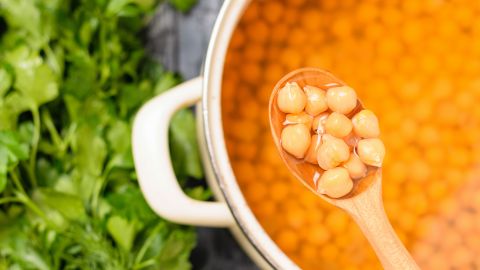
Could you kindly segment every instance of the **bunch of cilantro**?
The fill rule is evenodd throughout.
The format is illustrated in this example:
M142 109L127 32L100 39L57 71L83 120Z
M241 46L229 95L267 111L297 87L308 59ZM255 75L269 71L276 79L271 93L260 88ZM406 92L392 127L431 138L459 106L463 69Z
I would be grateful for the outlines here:
M0 0L0 269L190 269L189 254L195 244L196 236L193 228L170 223L156 216L146 204L138 187L131 154L130 135L134 114L145 101L179 82L179 78L163 69L146 55L141 34L156 5L157 0ZM190 111L184 110L176 115L171 125L171 145L174 167L180 179L203 177L196 143L193 117ZM203 188L197 187L186 190L194 198L205 199L210 195ZM195 1L171 1L178 9L185 10Z

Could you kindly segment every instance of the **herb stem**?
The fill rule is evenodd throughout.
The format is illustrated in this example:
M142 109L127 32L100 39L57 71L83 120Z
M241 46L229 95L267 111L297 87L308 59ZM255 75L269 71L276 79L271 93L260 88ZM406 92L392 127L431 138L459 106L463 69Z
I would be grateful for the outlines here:
M16 197L3 197L5 198L0 198L0 205L3 204L14 202L21 202L23 201Z
M32 114L33 118L34 128L32 139L32 149L29 164L28 172L30 181L33 187L37 187L37 180L35 170L37 153L38 149L38 145L40 137L40 128L41 122L38 107L36 107L31 109Z
M34 203L32 201L28 196L28 195L24 193L17 194L17 196L19 201L24 203L27 207L40 217L43 218L51 227L52 225L55 227L52 222L48 219L45 213Z
M61 74L61 70L59 62L55 54L51 48L48 43L43 47L43 48L47 57L47 60L49 60L50 66L55 72L57 76L60 76Z
M153 259L148 259L150 260L147 260L138 264L137 264L132 268L135 269L140 269L145 268L149 266L153 265L157 262Z
M23 194L26 194L26 192L22 184L18 175L18 174L17 170L15 170L10 173L13 181L18 190Z
M146 252L152 243L154 239L157 235L157 233L163 226L164 228L164 223L159 223L151 232L148 237L144 242L142 246L136 256L134 262L134 269L138 269L142 267L138 267L143 264L141 261L144 257Z
M91 207L93 215L97 216L98 211L100 196L103 189L102 188L103 184L105 181L105 176L100 176L97 181L95 181L92 194Z
M100 60L100 85L103 85L106 81L108 77L109 75L111 75L106 73L107 70L110 71L108 67L106 68L107 57L109 54L106 47L107 32L106 25L107 27L107 22L104 23L106 24L102 24L99 30L99 49L101 53Z
M27 194L21 183L16 170L11 172L11 175L14 183L19 191L15 192L16 193L16 197L15 198L17 202L22 202L34 212L38 215L43 218L48 222L46 216L41 209L36 206L31 200L29 196Z
M98 180L95 185L92 197L92 210L94 214L96 214L98 210L98 206L101 194L102 194L106 186L108 181L108 177L110 173L114 167L113 167L111 163L107 164L102 175Z
M65 149L65 144L62 140L61 137L56 129L54 124L50 113L48 109L46 110L42 110L42 121L50 134L50 136L58 151L60 151L62 156Z

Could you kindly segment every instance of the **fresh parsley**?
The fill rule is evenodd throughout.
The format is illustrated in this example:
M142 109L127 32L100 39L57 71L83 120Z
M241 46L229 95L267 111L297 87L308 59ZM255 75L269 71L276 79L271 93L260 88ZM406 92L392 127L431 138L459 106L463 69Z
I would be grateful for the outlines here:
M197 240L193 228L172 224L156 216L146 204L138 187L131 153L130 136L133 118L138 108L151 97L178 83L180 79L162 68L145 54L141 32L157 4L156 0L0 0L0 269L190 269L189 255ZM182 179L203 177L195 136L195 124L191 110L182 110L173 120L171 130L171 146L176 173ZM186 192L199 199L206 199L210 193L200 186ZM195 1L183 3L172 1L175 6L185 12Z

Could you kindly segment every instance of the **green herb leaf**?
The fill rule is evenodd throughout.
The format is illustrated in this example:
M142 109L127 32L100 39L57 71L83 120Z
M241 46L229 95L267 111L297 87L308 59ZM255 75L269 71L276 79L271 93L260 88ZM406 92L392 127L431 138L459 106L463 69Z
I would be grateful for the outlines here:
M5 69L1 68L0 69L0 98L3 96L10 87L12 82L12 80L11 76Z
M75 159L79 169L80 170L85 173L94 176L100 176L104 165L105 158L107 157L107 147L105 142L103 138L93 130L86 126L82 126L77 130L74 143Z
M41 16L40 12L36 6L31 1L25 0L1 0L2 8L1 10L8 23L12 27L19 28L28 32L33 35L39 35L41 25L40 20Z
M13 105L18 102L25 104L22 100L27 100L27 104L33 105L37 107L56 98L58 95L58 85L54 73L48 65L43 63L43 59L36 54L31 52L26 46L21 46L7 53L5 57L6 61L15 68L15 82L14 87L19 91L11 97L10 102ZM19 106L19 112L23 111L25 105Z
M126 251L130 251L132 247L133 241L135 237L136 231L136 227L134 223L123 218L118 216L113 216L108 219L107 224L107 229L109 233L118 245Z
M188 12L197 2L197 0L170 0L169 2L178 10L182 12Z
M0 152L0 193L4 191L6 187L7 181L7 166L6 155L5 155Z
M173 87L181 82L181 78L176 75L172 73L165 73L157 82L154 88L154 94L156 95L160 94Z
M107 16L111 16L117 14L130 3L134 0L113 0L109 2L109 3L106 10L106 14Z
M156 216L146 203L139 189L135 188L130 185L121 187L117 192L109 194L106 198L107 202L112 206L112 212L121 217L131 221L136 219L143 223L147 223L150 222L156 218Z
M170 151L172 158L174 170L180 178L185 178L189 176L196 178L203 178L203 171L196 134L196 123L192 111L185 109L177 112L172 119L170 127Z
M194 228L173 224L158 217L146 204L138 185L133 164L130 135L133 118L139 107L156 94L162 93L180 82L181 77L168 71L147 56L141 36L144 27L159 0L91 0L73 1L51 0L0 0L0 111L0 269L190 269L189 255L196 241ZM173 119L170 131L174 165L180 179L203 176L195 135L195 125L192 111L184 110ZM210 192L201 187L185 190L195 199L206 199ZM186 11L192 0L171 2Z
M27 144L22 142L18 134L14 132L10 131L0 131L0 193L5 189L7 178L7 172L17 165L19 161L28 159L29 150Z
M68 58L70 65L67 71L68 76L65 81L63 86L65 92L72 95L81 100L83 100L90 95L95 91L96 67L94 62L88 54L88 53L82 50L76 50L74 54Z
M39 200L47 206L52 209L54 209L64 216L65 218L75 220L82 220L86 218L86 214L82 200L78 197L74 195L69 194L60 192L50 189L43 188L37 190L37 195Z

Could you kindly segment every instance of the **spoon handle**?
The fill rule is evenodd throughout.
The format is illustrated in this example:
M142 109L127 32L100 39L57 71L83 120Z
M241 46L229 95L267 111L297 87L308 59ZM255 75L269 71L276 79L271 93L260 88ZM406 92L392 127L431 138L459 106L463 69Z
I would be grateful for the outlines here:
M337 203L338 206L346 211L355 221L361 229L376 253L385 270L413 270L420 269L398 237L392 227L385 213L381 197L381 172L378 177L367 190L349 200Z

